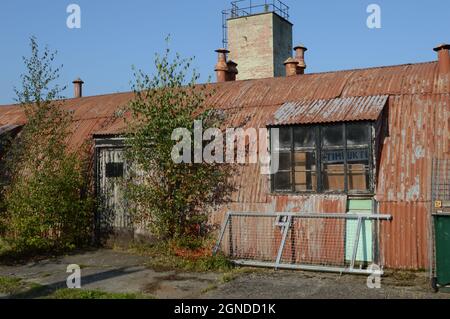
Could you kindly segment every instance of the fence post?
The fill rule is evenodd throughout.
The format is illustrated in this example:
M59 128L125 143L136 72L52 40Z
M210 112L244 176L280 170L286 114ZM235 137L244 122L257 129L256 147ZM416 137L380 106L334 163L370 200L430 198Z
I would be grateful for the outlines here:
M285 245L285 244L289 230L291 226L292 218L292 216L288 216L288 218L286 222L284 223L283 228L282 242L281 242L277 257L275 265L275 270L278 270L282 256Z
M219 249L220 249L220 245L223 239L225 231L229 222L230 217L230 213L228 212L226 215L225 223L223 225L217 242L213 250L213 255L216 255Z
M354 269L355 261L357 257L357 253L359 244L359 239L361 231L362 225L362 217L358 217L357 232L356 230L355 240L354 244L352 257L350 269L352 270Z
M234 253L233 246L233 238L232 221L232 215L230 214L228 223L229 225L229 245L230 257L233 257Z

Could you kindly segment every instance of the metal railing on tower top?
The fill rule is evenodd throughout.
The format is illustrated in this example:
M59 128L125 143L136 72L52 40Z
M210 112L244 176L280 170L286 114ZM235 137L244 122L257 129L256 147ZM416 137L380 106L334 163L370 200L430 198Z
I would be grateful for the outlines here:
M227 20L229 19L243 17L256 14L272 12L289 21L289 8L286 4L279 0L237 0L231 2L231 9L229 9L222 11L223 44L224 49L228 47Z

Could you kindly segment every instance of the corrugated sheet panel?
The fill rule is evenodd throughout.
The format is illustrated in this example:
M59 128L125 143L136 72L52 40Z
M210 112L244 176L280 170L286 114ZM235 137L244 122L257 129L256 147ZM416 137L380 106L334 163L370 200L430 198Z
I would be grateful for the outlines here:
M386 94L381 96L371 96L357 97L339 98L327 100L321 100L303 101L286 103L279 108L268 123L269 126L303 124L313 124L351 121L370 120L374 121L378 119L384 108L388 99Z
M429 201L431 197L431 165L433 157L443 158L449 155L450 94L426 94L424 95L410 95L391 97L388 108L388 132L382 147L378 176L377 191L377 199L381 201Z
M394 269L426 269L428 265L428 232L429 226L429 202L380 202L380 213L390 213L393 217L392 222L382 222L381 227L380 238L381 252L385 262L386 267Z
M343 195L302 195L294 196L284 195L274 196L266 193L264 201L255 201L250 198L245 201L234 201L226 205L216 212L213 213L210 222L217 226L221 226L225 213L229 211L238 212L255 212L262 213L285 212L301 212L334 213L345 213L347 206L347 196ZM250 187L250 182L246 184Z

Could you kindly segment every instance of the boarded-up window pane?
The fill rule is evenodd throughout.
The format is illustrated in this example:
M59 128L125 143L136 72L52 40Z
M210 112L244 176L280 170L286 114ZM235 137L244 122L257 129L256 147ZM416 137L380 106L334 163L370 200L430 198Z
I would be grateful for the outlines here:
M350 191L367 191L369 188L369 171L367 165L361 164L351 164L349 165L348 166L348 181L349 179L348 186Z
M296 191L316 191L317 189L316 159L315 152L295 152L294 156L295 162L295 185Z
M315 152L295 152L294 158L295 160L295 165L296 169L301 170L310 170L315 169L316 163L316 161Z
M316 172L308 171L296 171L295 174L295 185L296 191L317 191L317 176Z
M365 148L366 149L349 149L347 152L347 157L348 188L349 191L366 191L370 189L370 185L369 172L370 168L369 163L369 149Z
M324 164L323 175L323 186L325 191L345 191L345 175L344 164Z

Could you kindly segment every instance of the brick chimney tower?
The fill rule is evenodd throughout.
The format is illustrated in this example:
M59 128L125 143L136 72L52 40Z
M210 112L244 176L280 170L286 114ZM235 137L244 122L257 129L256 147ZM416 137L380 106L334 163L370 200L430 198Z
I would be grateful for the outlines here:
M243 9L238 7L239 3L235 3L231 9L226 17L226 27L229 55L230 59L239 64L239 73L236 80L256 79L261 78L279 77L286 76L284 62L292 55L293 45L293 24L288 21L289 17L288 12L289 8L280 1L276 4L256 5L254 1L247 4L242 3Z

